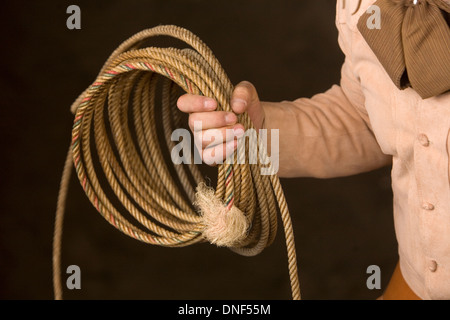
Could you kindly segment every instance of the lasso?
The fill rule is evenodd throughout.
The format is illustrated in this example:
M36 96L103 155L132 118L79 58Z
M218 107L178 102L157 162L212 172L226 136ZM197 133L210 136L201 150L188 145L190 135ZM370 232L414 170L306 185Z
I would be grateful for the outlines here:
M158 120L155 113L161 112L163 133L167 147L172 148L171 132L180 125L180 116L176 107L176 84L186 92L208 96L218 101L218 110L232 111L229 102L233 86L211 51L199 38L187 30L174 26L159 26L138 33L121 44L108 59L93 84L80 95L71 108L75 116L72 132L72 139L63 173L57 207L54 238L53 258L55 299L62 299L62 293L60 265L62 226L71 170L75 168L79 181L88 198L102 216L112 225L127 235L146 243L170 247L182 247L207 240L219 246L226 246L237 253L248 256L256 255L274 241L277 225L277 206L280 212L285 231L288 256L288 263L293 299L300 299L300 295L294 239L290 216L281 185L277 175L260 175L261 163L249 164L243 161L219 165L216 191L206 185L198 167L194 165L173 165L176 179L171 173L162 153L157 127ZM194 49L139 47L143 40L160 35L170 36L182 40ZM107 196L108 191L113 192L126 211L125 216L116 208ZM254 128L247 114L241 114L238 119L246 129ZM158 81L162 88L162 106L156 106ZM98 176L100 172L109 184L101 184ZM248 158L248 146L241 144L239 148L247 148L242 154ZM263 145L258 143L259 151L267 155Z

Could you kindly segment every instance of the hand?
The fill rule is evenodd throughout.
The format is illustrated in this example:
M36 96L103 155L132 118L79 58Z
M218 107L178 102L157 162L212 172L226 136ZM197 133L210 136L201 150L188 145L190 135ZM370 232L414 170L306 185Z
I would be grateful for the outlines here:
M217 102L213 99L199 95L185 94L180 97L177 102L178 109L189 114L189 126L194 135L194 140L203 160L206 164L213 165L221 163L234 152L237 146L237 139L243 136L244 132L244 128L242 124L238 123L236 114L240 114L247 112L256 129L261 129L264 122L264 112L255 87L249 81L243 81L234 88L230 102L233 112L215 111L217 107Z

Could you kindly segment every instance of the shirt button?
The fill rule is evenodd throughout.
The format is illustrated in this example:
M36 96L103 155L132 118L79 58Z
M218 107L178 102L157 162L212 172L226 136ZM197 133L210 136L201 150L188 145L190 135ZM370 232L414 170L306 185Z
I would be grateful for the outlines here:
M430 142L428 138L425 134L419 134L418 136L418 140L421 145L425 147L428 147L430 144Z
M431 260L429 263L429 266L428 267L431 272L436 272L437 268L437 262L435 260Z
M424 210L428 210L430 211L435 209L435 206L433 204L426 202L425 201L422 205L422 207Z

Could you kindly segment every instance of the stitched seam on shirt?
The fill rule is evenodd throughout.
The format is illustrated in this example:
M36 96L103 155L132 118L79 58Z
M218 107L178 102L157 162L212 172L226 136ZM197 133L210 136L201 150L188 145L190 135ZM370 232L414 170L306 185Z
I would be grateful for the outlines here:
M396 124L397 122L397 112L398 98L397 94L399 94L394 90L392 94L391 95L392 103L393 103L391 107L391 116L393 120L393 123ZM393 156L398 157L399 136L396 126L395 127L393 131L394 131L395 137L394 142L395 140L395 149L393 153L396 154Z
M367 1L363 0L362 1L362 2L359 9L354 15L350 17L350 22L349 20L347 24L352 33L356 34L360 33L357 26L359 20L362 15L366 12L369 7L375 3L375 1L374 0L370 1L366 4L365 2ZM348 9L353 13L356 8L356 7L352 6L352 7ZM356 5L359 0L356 1L348 1L352 3L350 4Z
M418 130L418 123L416 122L420 121L421 117L423 111L422 100L418 100L418 106L417 104L418 113L416 117L415 116L414 130L414 134L417 134ZM419 199L416 200L423 199L423 194L422 189L423 191L421 179L420 180L417 176L417 170L418 169L414 168L414 177L417 187L417 192ZM415 157L416 147L417 141L415 140L413 144L413 153L412 151L413 157L413 161L411 162L415 163ZM419 205L419 203L416 204Z

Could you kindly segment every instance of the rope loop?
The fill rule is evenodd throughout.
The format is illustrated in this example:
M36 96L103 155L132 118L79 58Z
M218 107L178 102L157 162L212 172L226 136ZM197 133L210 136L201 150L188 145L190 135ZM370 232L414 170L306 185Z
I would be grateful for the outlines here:
M55 226L53 263L55 295L57 299L62 297L60 278L60 260L62 225L70 168L74 167L82 187L90 201L101 215L113 226L129 236L146 243L170 247L182 247L207 240L219 246L225 246L238 253L247 256L256 255L273 242L277 227L277 207L280 211L285 231L293 299L300 299L294 238L289 212L278 177L260 174L261 163L267 163L267 154L263 144L258 140L258 151L264 155L260 164L249 164L245 161L237 161L237 154L242 154L248 159L249 145L238 143L239 152L235 152L233 163L226 162L218 166L217 186L215 190L207 186L199 168L193 164L177 165L165 160L163 149L171 150L176 146L171 138L172 132L181 126L181 116L176 106L178 86L185 92L211 97L218 102L217 110L232 111L229 103L233 87L225 72L209 48L196 36L187 30L176 26L166 25L141 31L121 44L109 57L95 80L76 100L70 108L74 116L71 145L62 179ZM161 35L180 39L191 47L186 49L150 47L140 47L144 40ZM245 129L254 129L248 115L244 113L238 117ZM157 106L159 88L161 88L161 105ZM109 197L112 192L116 196L115 202ZM97 174L103 174L103 181Z

